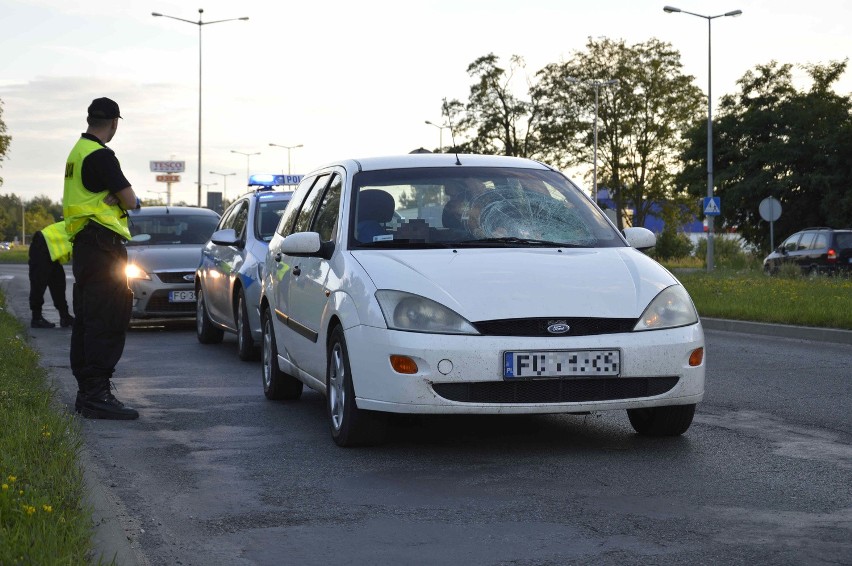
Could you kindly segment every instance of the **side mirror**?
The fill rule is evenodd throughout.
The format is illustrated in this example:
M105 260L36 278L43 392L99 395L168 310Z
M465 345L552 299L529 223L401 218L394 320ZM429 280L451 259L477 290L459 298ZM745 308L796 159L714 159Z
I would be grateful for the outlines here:
M212 234L210 239L212 243L219 245L230 246L235 246L239 244L239 239L234 229L229 228L218 230Z
M655 246L656 242L656 237L653 232L645 228L639 227L629 227L624 229L624 235L629 245L641 251L649 249Z
M319 233L313 232L299 232L286 236L282 242L280 250L285 254L294 256L311 257L317 256L329 260L334 250L334 246L333 242L323 242L320 237Z
M132 236L130 240L131 241L135 243L142 243L147 242L151 240L151 235L149 234L139 234Z

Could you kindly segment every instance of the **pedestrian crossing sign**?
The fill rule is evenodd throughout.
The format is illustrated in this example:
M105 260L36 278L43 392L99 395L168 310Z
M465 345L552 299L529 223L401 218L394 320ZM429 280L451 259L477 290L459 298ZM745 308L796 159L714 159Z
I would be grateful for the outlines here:
M706 216L719 216L721 213L721 208L720 197L705 197L703 200L703 211Z

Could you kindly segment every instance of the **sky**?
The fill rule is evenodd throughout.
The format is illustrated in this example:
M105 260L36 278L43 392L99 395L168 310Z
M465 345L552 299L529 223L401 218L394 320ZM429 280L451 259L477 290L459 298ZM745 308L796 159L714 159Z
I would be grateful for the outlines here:
M769 63L811 64L848 59L852 53L852 1L823 0L813 3L785 0L423 0L415 3L396 0L336 0L291 2L203 0L193 4L176 0L86 0L0 0L0 94L2 118L12 139L6 158L0 163L0 194L15 194L27 201L42 195L61 202L64 164L69 151L85 128L86 109L93 98L108 96L120 104L123 119L111 143L131 184L142 199L164 197L165 183L157 183L149 162L175 160L187 163L180 182L172 184L172 202L197 203L199 71L199 25L151 15L153 11L197 23L201 7L203 21L250 18L201 26L202 84L202 192L224 190L229 200L245 190L247 173L302 174L337 159L409 153L413 148L449 145L449 132L424 123L442 124L441 99L467 100L471 81L465 69L479 57L493 52L507 68L511 55L523 56L529 77L548 64L563 62L585 47L589 36L638 43L654 38L667 42L680 52L683 69L706 94L708 83L707 19L663 12L666 3L697 14L714 15L740 9L742 16L712 20L712 95L714 106L722 95L738 92L736 81L758 65ZM839 94L852 94L852 68L836 84ZM798 87L807 88L805 73L796 73ZM303 146L288 150L268 145Z

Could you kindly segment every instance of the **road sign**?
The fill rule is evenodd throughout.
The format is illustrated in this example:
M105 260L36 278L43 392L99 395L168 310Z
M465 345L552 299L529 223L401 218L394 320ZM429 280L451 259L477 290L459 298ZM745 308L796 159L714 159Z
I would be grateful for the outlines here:
M781 203L776 199L772 197L767 197L760 202L759 207L759 212L762 219L769 222L777 221L781 214L782 210Z
M703 211L706 216L719 216L721 213L721 208L720 197L705 197L703 200Z
M156 182L160 182L173 183L180 182L180 175L156 175Z
M173 173L180 173L185 171L185 161L150 161L150 172Z

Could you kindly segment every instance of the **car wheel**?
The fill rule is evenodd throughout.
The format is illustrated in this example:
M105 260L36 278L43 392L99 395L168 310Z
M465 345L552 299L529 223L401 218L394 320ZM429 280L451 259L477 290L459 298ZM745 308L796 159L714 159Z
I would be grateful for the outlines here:
M198 341L203 344L217 344L222 342L224 334L223 330L213 325L207 313L203 295L203 291L199 288L197 292L196 303L196 328Z
M658 437L667 436L677 436L683 434L690 426L694 415L696 404L680 405L632 409L627 410L629 421L636 432L641 435Z
M239 359L245 361L251 361L258 359L258 352L252 336L245 297L244 290L240 289L238 293L236 319L238 354Z
M333 440L341 447L377 444L384 440L387 426L387 414L359 409L356 404L348 352L342 328L337 326L332 333L328 348L326 404Z
M284 372L279 369L277 347L272 326L272 321L270 312L267 307L262 314L262 350L261 363L264 394L268 400L298 400L303 392L303 383L296 378Z

